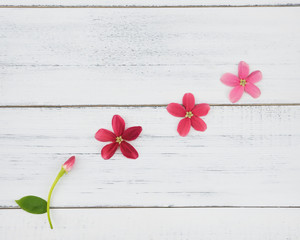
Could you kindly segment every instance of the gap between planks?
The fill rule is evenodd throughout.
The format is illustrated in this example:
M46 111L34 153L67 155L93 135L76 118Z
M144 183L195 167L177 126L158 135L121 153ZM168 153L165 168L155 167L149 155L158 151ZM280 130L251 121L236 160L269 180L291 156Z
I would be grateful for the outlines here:
M68 6L58 5L50 6L52 5L21 5L17 6L11 5L0 5L0 8L251 8L249 7L264 8L285 7L300 7L300 4L281 4L275 5L261 4L263 5L258 4L256 5L189 5L167 6L169 5L161 6L142 6L144 5L138 6L131 5L123 6L118 5L114 6L94 5L72 5Z
M300 208L300 206L144 206L146 207L140 206L111 206L107 207L103 206L90 206L88 207L50 207L50 209L75 209L73 210L80 209L164 209L168 208L168 209L172 208L177 209L215 209L219 208L224 209L224 208L229 209L238 209L236 208L245 209L261 209L259 208L268 209L275 209L279 208L284 209L294 208L296 209ZM21 210L21 208L19 207L0 207L0 211L3 210Z
M167 107L167 105L165 104L148 104L138 105L131 104L127 105L109 104L96 104L94 105L10 105L0 106L0 109L15 108L93 108L104 107L102 108L109 107L113 108L130 107L142 108L147 107ZM269 103L271 104L208 104L211 106L218 106L243 107L247 107L251 106L255 107L260 106L300 106L300 103L289 103L277 104L273 104Z

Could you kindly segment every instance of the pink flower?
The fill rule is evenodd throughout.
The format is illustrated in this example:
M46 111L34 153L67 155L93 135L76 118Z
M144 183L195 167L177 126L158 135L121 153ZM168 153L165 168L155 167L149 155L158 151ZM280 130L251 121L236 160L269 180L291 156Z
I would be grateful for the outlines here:
M113 142L108 144L102 148L101 153L102 157L106 160L111 158L114 154L119 146L123 155L128 158L134 159L138 158L138 153L134 147L126 141L131 141L136 139L140 134L143 128L139 126L131 127L125 130L125 122L123 118L118 115L114 115L112 121L112 126L114 133L110 131L105 129L101 129L96 132L95 137L98 141L105 142Z
M63 165L62 168L67 172L69 172L72 168L75 162L75 156L70 157Z
M183 106L177 103L170 103L167 107L167 111L172 115L176 117L185 117L179 122L177 130L180 136L185 136L189 133L191 125L195 130L200 131L204 131L208 128L207 127L206 123L199 117L205 116L207 115L210 109L209 105L205 103L195 105L195 99L193 94L191 93L186 93L183 98Z
M226 73L222 75L221 80L225 85L229 86L234 87L231 91L229 97L230 101L233 103L237 102L242 96L244 91L251 95L254 98L258 98L261 94L260 90L256 85L255 87L254 83L259 82L262 78L262 74L260 71L256 71L252 72L249 76L249 68L248 64L242 61L239 63L238 70L238 76L235 75L230 73Z

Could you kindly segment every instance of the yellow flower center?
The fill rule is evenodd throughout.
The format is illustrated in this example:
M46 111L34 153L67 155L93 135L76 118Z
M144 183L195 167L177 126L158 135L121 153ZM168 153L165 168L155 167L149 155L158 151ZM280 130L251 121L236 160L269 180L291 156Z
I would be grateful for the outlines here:
M246 84L247 83L245 79L240 79L240 84L241 86L245 86Z
M190 110L188 113L187 111L185 116L186 118L190 118L194 115L193 114Z
M118 136L120 137L116 137L116 142L120 144L121 144L122 140L123 142L122 136Z

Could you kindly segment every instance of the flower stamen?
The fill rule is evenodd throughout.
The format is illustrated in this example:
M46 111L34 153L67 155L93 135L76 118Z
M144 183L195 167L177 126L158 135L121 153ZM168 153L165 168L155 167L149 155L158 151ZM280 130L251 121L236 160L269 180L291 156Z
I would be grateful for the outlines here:
M245 79L240 79L240 84L241 86L245 86L246 84L247 83Z
M188 113L187 111L185 116L186 118L190 118L194 115L193 114L190 110Z
M122 136L118 136L120 137L116 137L116 142L120 144L121 144L122 140L123 142Z

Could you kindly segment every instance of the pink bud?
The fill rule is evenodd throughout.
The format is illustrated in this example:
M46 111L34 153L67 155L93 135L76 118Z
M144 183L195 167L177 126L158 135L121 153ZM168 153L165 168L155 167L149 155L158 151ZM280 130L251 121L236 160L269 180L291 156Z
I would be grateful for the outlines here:
M63 167L66 172L69 172L72 168L75 162L75 156L70 157L65 163L64 163L62 167Z

